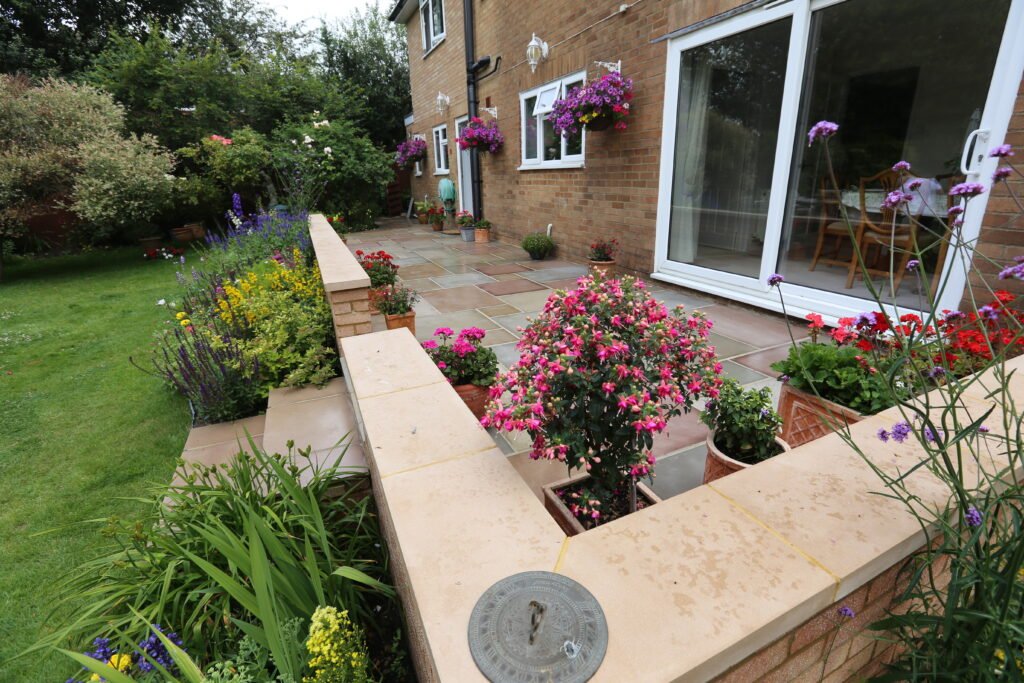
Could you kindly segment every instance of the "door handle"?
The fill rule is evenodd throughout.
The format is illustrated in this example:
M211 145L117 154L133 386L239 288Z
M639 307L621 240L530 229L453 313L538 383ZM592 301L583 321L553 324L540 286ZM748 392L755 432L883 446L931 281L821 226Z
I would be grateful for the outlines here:
M985 155L984 146L988 141L990 134L990 130L986 129L976 129L967 136L962 152L960 163L960 170L965 176L979 171L972 170L976 162L979 163L983 160Z

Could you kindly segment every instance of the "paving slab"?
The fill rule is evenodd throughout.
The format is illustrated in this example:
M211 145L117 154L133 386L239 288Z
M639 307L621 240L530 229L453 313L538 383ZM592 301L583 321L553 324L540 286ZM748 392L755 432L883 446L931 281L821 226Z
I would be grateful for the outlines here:
M500 296L526 292L546 290L547 286L525 279L518 278L510 280L479 285L481 289L493 295Z
M537 291L506 295L500 297L500 303L506 303L524 312L536 312L542 309L547 299L554 291L548 289Z
M504 303L509 303L482 290L472 285L466 285L447 289L442 289L423 293L423 297L436 307L440 311L444 313L495 306ZM510 296L528 296L528 293Z

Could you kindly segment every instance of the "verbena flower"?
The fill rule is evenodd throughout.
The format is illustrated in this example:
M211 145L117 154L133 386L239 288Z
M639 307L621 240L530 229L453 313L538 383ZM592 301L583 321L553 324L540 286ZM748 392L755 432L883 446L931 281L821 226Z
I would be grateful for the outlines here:
M1003 269L999 274L999 279L1007 279L1009 278L1024 279L1024 256L1016 256L1014 259L1014 264Z
M985 187L979 183L971 182L964 182L953 186L950 190L948 195L955 197L965 197L969 198L981 194L985 191Z
M1003 158L1015 155L1014 154L1011 144L1002 144L989 151L989 156L996 158Z
M907 172L911 170L911 164L905 160L901 160L892 166L892 170L896 172Z
M784 282L784 278L781 274L775 273L768 277L767 284L771 287L775 287L779 285Z
M883 443L887 443L890 439L890 435L889 431L884 428L879 428L876 433L877 438L883 442Z
M972 505L969 506L965 515L965 520L969 527L974 528L981 526L983 522L983 515L977 508Z
M854 610L848 606L844 605L838 609L839 616L849 619L852 619L855 615Z
M913 430L909 424L905 421L899 421L892 426L890 434L892 440L898 443L903 443L909 437Z
M1012 175L1013 169L1007 166L1003 166L996 169L992 177L993 182L997 182L1005 179Z
M895 208L903 204L909 203L914 197L908 193L898 190L888 193L881 204L887 208Z
M819 140L825 140L831 137L838 132L839 128L838 124L828 121L823 120L818 122L812 126L807 135L809 146Z
M907 272L916 272L920 265L920 261L916 259L912 259L907 262L906 268Z

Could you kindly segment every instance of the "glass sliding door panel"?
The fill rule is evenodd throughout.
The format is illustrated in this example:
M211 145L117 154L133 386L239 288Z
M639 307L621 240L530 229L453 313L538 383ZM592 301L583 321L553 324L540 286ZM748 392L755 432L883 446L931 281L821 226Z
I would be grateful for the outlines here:
M669 260L754 277L759 275L765 234L792 19L786 18L688 50L681 54L680 78L668 247Z
M934 216L944 216L947 209L946 193L951 183L960 182L959 159L968 134L979 126L1011 0L948 0L939 4L929 0L848 0L813 13L793 162L777 269L788 282L858 297L870 295L859 273L849 276L854 243L847 226L867 232L882 226L885 244L872 243L865 253L877 288L887 284L890 265L898 272L912 239L925 251L924 263L929 273L941 265L940 228ZM905 217L896 217L896 240L890 234L893 220L879 206L886 192L901 185L887 173L899 159L911 162L913 175L922 181L909 208L920 218L921 228ZM840 191L832 189L822 145L807 146L806 131L819 119L839 123L839 132L828 143ZM925 308L929 284L907 276L898 287L894 300L887 286L885 298L899 305Z

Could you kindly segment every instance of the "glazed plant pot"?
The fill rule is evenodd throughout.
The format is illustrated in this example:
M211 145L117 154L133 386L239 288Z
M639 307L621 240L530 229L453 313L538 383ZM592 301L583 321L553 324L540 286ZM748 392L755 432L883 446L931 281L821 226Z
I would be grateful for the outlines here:
M471 384L462 384L453 386L456 392L477 419L482 418L489 400L489 387L480 386Z
M482 243L486 243L490 241L490 230L486 229L476 228L474 231L475 242Z
M528 253L531 260L536 260L538 261L543 260L546 258L548 251L529 251Z
M794 448L824 436L844 427L863 420L866 416L856 411L792 387L788 384L783 384L780 395L778 411L783 423L781 437Z
M706 439L707 451L703 481L706 484L738 471L751 467L752 465L733 459L718 449L714 442L714 431L710 431ZM775 441L784 452L791 451L791 446L781 438L776 437Z
M616 261L613 259L605 261L599 261L588 259L590 269L593 273L602 275L605 279L615 277L616 267Z
M410 330L415 337L416 332L415 323L415 311L411 311L401 314L384 314L386 329L391 330L405 328Z
M475 229L471 227L460 227L461 236L464 242L473 242L475 235Z
M568 478L551 483L542 487L545 508L566 535L572 536L582 533L587 530L569 509L558 494L558 490L577 484L590 478L589 474L584 472L576 474ZM638 499L643 498L647 504L656 504L662 501L645 483L638 482L636 486Z

